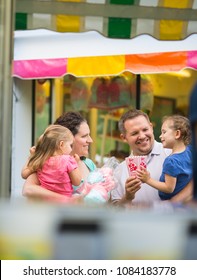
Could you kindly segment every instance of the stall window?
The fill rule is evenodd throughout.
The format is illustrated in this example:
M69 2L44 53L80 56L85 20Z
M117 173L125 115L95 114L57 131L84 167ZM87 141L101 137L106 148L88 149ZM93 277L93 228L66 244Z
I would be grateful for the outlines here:
M172 115L175 113L176 105L176 99L174 98L170 98L158 96L154 96L154 104L152 113L150 119L154 126L154 134L157 141L161 141L159 137L161 134L162 118L167 115Z
M32 144L36 144L35 143L39 136L43 133L47 126L51 123L52 119L52 80L34 80L33 83L33 111L32 109L33 115L33 131L32 136L33 134Z

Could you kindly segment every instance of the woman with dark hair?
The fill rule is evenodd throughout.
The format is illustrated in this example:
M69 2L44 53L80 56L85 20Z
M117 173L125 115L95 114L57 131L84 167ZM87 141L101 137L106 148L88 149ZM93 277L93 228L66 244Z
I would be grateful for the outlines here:
M74 139L72 150L73 155L77 154L80 158L80 161L78 162L79 168L83 176L83 179L86 179L91 171L95 171L96 167L92 160L88 158L89 150L90 145L93 141L90 135L90 130L88 125L86 119L84 119L82 115L77 112L66 112L57 119L53 124L58 124L68 128L72 132ZM36 173L32 173L27 179L24 184L22 193L24 197L31 198L36 198L50 200L62 200L62 201L66 200L65 196L53 192L45 189L40 186Z

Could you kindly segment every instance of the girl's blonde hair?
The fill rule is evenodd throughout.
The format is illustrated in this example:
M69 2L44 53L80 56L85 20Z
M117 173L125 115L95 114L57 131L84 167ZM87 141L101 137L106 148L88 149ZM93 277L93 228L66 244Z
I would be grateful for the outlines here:
M181 115L172 115L170 116L164 116L162 120L162 125L165 121L169 120L172 121L173 124L172 127L174 130L180 130L181 136L180 135L180 140L182 140L185 145L189 145L191 142L191 128L189 119Z
M35 150L35 152L31 155L28 163L28 167L32 169L33 173L40 169L42 169L43 165L47 159L54 155L55 152L60 151L60 142L63 141L65 142L70 141L73 139L73 135L69 129L60 125L50 125L40 137L38 140Z

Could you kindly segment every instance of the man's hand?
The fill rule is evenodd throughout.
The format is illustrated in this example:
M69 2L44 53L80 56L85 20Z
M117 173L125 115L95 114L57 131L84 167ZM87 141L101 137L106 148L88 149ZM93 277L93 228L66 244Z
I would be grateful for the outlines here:
M130 206L132 201L135 197L136 192L140 190L141 186L141 182L137 177L133 176L132 176L128 178L125 183L125 195L120 199L116 199L111 201L113 205L117 206L121 206L125 207L127 205L129 206L130 203Z
M129 177L126 181L125 186L125 199L127 202L131 201L135 198L135 194L141 187L141 181L137 178L134 176Z

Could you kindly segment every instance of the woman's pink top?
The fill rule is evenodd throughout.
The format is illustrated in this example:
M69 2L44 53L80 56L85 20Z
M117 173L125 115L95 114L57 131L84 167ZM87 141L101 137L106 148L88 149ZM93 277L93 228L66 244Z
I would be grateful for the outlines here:
M49 158L44 164L42 170L37 171L39 181L42 186L43 187L47 189L67 196L71 196L73 192L73 189L71 181L69 175L70 172L78 167L77 163L75 159L69 155L57 155L59 156L54 156Z

